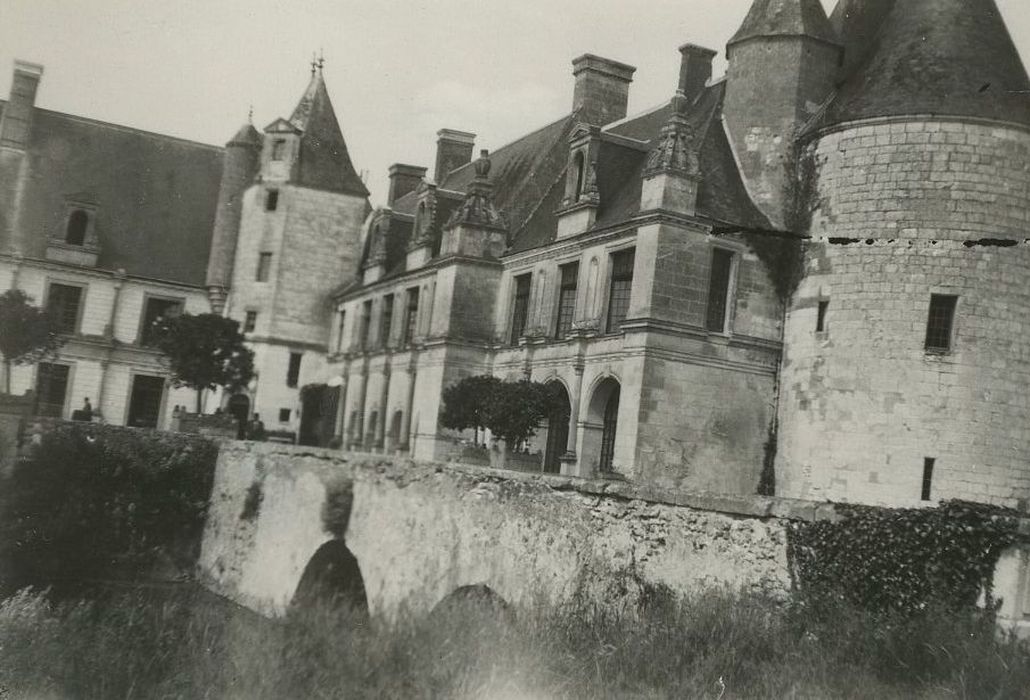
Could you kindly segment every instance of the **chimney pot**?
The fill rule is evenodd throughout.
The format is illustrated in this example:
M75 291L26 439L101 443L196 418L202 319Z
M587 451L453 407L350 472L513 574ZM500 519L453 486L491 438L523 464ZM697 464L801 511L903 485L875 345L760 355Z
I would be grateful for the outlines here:
M685 95L689 103L693 103L701 93L712 76L712 63L717 51L693 44L687 43L680 47L681 57L681 63L678 89Z
M597 126L602 126L624 118L627 113L629 89L636 67L590 54L586 54L573 60L573 73L575 80L573 111L578 113L580 121Z
M396 200L415 190L427 173L426 167L395 163L389 167L389 187L387 205L392 207Z
M449 129L442 129L438 131L437 152L434 174L435 183L440 184L449 173L471 162L474 149L476 134Z

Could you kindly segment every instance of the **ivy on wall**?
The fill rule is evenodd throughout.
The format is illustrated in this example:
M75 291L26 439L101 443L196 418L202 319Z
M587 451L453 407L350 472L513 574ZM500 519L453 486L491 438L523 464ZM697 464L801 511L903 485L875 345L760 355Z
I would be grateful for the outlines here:
M995 506L959 501L948 501L933 509L890 509L867 506L838 505L837 510L842 517L838 522L825 521L793 523L788 532L788 559L796 593L800 602L818 609L843 603L874 612L913 614L926 609L958 609L974 607L982 589L987 592L988 607L993 603L990 595L992 576L1001 552L1018 541L1018 512Z

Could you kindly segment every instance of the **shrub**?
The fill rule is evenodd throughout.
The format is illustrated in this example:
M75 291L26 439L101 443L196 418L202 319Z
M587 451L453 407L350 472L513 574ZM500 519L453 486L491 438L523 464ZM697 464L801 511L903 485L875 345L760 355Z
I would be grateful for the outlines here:
M533 436L538 425L560 405L560 395L557 386L526 380L514 382L503 382L493 376L476 376L465 378L443 391L443 407L440 420L443 427L456 430L463 430L471 428L488 428L496 438L503 439L509 447L514 447Z
M0 574L5 578L0 584L8 590L28 585L41 586L87 578L126 575L139 576L159 561L170 559L180 569L192 567L197 557L212 485L217 446L207 439L195 436L64 422L45 435L30 456L17 463L0 490Z

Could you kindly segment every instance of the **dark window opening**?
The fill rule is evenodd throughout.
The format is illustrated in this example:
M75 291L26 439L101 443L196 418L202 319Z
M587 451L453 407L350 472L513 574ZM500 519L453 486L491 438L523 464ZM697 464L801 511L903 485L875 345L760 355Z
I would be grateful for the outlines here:
M291 413L291 409L287 408L279 408L279 422L286 423L290 421Z
M361 338L361 348L365 350L369 349L371 340L372 299L364 302L362 308L361 331L360 340Z
M246 314L244 326L244 332L253 332L256 327L257 315L257 311L247 311Z
M628 313L632 288L635 249L617 252L611 256L612 271L610 285L608 311L606 323L606 332L613 333L620 331L623 323Z
M266 211L276 211L278 206L279 198L279 190L272 189L267 191L266 196L265 207Z
M84 245L89 222L89 216L87 212L80 209L76 209L70 214L66 231L65 243L79 246Z
M271 262L272 260L272 253L268 252L263 252L259 254L258 269L257 267L256 281L261 282L267 282L269 279Z
M816 331L819 332L825 332L826 328L826 317L829 305L829 301L820 301L818 305Z
M925 343L925 349L930 352L944 352L951 349L954 317L957 301L957 296L932 294L930 304Z
M921 500L926 501L931 500L932 482L934 466L935 466L935 458L928 457L924 459L924 463L922 485Z
M274 161L279 161L283 160L285 155L286 141L285 139L278 139L273 142L271 158Z
M706 319L706 330L713 332L721 333L726 331L727 310L729 299L729 291L732 271L733 253L716 247L713 252L708 294L708 301Z
M532 276L529 274L525 274L515 277L515 288L513 302L511 327L509 340L511 345L517 345L520 338L525 332L528 321L529 302Z
M621 389L616 387L608 399L604 413L599 468L602 473L610 473L613 469L614 450Z
M63 417L70 371L70 366L43 362L37 365L36 397L35 414L41 416L59 418Z
M336 351L338 352L342 351L343 346L345 323L346 316L344 311L338 311L338 324L336 341L335 346Z
M583 193L585 170L584 156L582 152L577 152L574 157L574 177L572 202L574 203L579 201Z
M164 398L165 382L164 377L137 375L133 378L130 400L129 413L127 422L130 427L157 428L159 420L161 407Z
M393 318L394 295L390 294L384 297L380 333L380 342L383 347L389 347L390 343L390 336Z
M408 302L407 306L406 319L403 342L406 346L413 341L416 333L419 305L419 288L412 288L407 291L407 296Z
M289 361L286 383L288 387L294 388L298 386L302 357L303 357L302 353L290 352Z
M147 298L144 310L140 338L140 344L146 346L154 345L159 320L180 316L184 303L180 300L158 298Z
M558 315L555 336L559 339L565 338L571 330L575 312L579 267L579 263L572 263L560 267L561 277L558 304Z
M56 332L64 334L73 334L77 332L82 291L81 287L59 284L50 284L48 296L47 310L55 326Z

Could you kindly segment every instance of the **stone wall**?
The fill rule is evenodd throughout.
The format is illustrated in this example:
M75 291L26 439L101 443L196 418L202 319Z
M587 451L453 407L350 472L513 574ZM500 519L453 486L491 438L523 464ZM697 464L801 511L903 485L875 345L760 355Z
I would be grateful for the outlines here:
M786 525L790 519L833 517L832 507L780 499L702 496L650 491L621 482L605 482L497 471L481 467L419 463L373 456L264 444L222 443L200 565L201 576L212 589L254 609L281 614L289 604L305 567L318 548L330 540L322 513L328 487L345 482L353 486L354 502L344 540L359 562L373 615L392 615L403 609L423 614L459 585L486 584L516 606L541 601L559 605L579 594L614 605L650 585L685 593L709 586L727 586L785 596L790 587L786 555ZM249 491L253 506L255 488L261 492L259 508L245 512Z
M780 439L777 466L778 493L793 497L904 505L920 502L926 458L935 459L930 500L960 498L1016 506L1030 497L1030 329L1025 322L1030 312L1030 250L1025 241L1030 224L1030 135L1019 129L980 123L897 121L863 124L823 136L815 146L809 174L815 205L804 279L787 314L781 382ZM926 352L925 341L931 293L958 296L951 348L945 353ZM816 332L819 302L828 302L824 332Z

